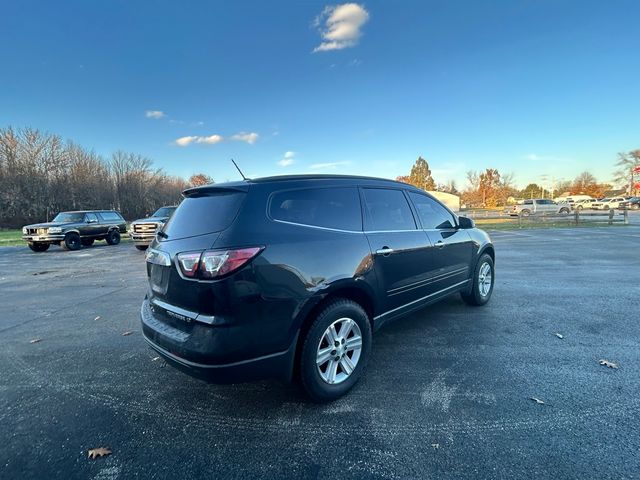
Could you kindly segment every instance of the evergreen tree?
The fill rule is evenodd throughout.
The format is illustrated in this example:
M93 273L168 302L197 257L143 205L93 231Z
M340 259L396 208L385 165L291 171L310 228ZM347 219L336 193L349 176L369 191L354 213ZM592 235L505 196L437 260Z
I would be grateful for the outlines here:
M409 177L409 183L419 188L428 191L434 191L436 186L427 162L427 161L420 156L412 167Z

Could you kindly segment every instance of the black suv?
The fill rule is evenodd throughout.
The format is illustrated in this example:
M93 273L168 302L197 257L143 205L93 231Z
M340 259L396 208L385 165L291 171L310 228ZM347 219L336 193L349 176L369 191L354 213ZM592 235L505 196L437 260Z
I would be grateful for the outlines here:
M83 211L61 212L51 222L28 225L22 228L23 235L22 239L28 242L29 248L36 252L42 252L47 250L51 244L59 245L68 250L77 250L84 246L91 246L95 240L104 240L111 245L117 245L120 241L120 235L126 233L126 222L118 211L110 210L98 210L96 211Z
M348 176L282 176L197 187L184 191L185 198L146 253L149 290L141 309L142 330L148 343L174 366L190 374L219 384L268 377L299 378L310 397L318 402L336 399L357 383L369 359L372 332L390 321L458 291L469 305L483 305L490 299L494 282L494 248L488 236L468 218L458 217L433 197L412 186L390 180Z

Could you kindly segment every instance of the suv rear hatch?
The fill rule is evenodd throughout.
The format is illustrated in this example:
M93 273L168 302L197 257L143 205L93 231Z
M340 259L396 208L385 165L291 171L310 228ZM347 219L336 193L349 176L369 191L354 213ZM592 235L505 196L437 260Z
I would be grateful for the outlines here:
M187 190L183 193L185 198L158 235L147 255L147 270L151 292L151 297L188 310L203 313L202 308L208 309L213 308L206 298L206 284L202 284L196 279L187 278L178 265L176 255L192 252L201 252L211 249L222 232L232 224L238 214L249 189L248 183L231 186L226 185L200 187Z

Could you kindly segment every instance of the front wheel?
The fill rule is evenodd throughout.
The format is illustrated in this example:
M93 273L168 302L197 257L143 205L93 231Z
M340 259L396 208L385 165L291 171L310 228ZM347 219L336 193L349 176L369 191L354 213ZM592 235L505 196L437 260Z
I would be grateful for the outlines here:
M120 238L121 240L120 233L116 230L111 230L108 234L106 238L106 242L110 245L116 245L120 243Z
M335 400L349 391L361 377L369 358L371 346L371 327L367 314L359 304L347 299L336 299L319 313L305 336L300 357L300 377L303 388L313 401L324 402Z
M72 251L81 249L81 239L78 233L71 232L73 233L68 233L65 237L64 241L62 243L62 247L67 250L71 250Z
M135 245L135 248L141 251L144 251L148 249L148 246L146 245Z
M559 213L562 214L569 214L570 212L570 210L566 208L561 208L563 209L560 209Z
M31 250L35 252L42 252L47 251L50 245L51 244L39 242L30 242L28 245Z
M462 298L468 305L479 306L485 305L490 300L495 280L494 263L490 255L484 253L477 262L472 279L473 283L470 291L461 293Z

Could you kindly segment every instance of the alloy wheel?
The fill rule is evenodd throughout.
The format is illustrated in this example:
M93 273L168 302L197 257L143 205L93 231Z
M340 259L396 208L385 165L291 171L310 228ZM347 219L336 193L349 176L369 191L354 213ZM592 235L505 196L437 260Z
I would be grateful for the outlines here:
M321 378L328 384L338 384L343 382L353 373L360 359L362 348L362 334L359 326L354 320L345 317L334 321L325 331L318 345L316 359L317 368Z
M478 284L479 292L482 297L486 297L489 293L491 289L492 283L492 270L490 265L486 262L481 265L479 271Z

